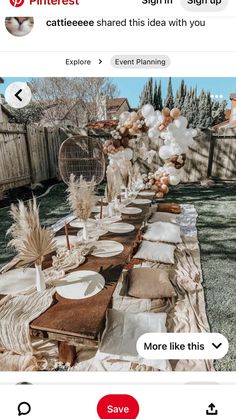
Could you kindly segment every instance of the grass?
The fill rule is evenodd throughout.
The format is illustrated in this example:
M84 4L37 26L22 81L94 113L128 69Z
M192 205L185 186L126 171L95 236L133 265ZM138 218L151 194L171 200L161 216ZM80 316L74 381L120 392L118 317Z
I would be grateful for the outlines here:
M210 188L190 185L192 186L180 186L168 195L168 200L181 203L186 202L194 204L198 212L198 235L201 251L201 259L203 274L207 313L212 332L216 332L221 333L226 336L230 344L228 354L221 360L215 362L216 369L220 371L236 371L236 331L235 322L236 318L235 289L236 255L236 186L215 186Z
M211 331L221 333L228 338L230 345L229 352L222 360L216 361L215 366L218 371L236 371L236 360L235 355L236 347L235 318L236 320L235 289L236 255L236 187L232 186L216 185L212 187L205 187L197 185L180 185L172 190L165 201L194 204L198 212L198 234L201 250L201 258L203 274L208 319L211 327ZM50 192L39 199L40 205L40 214L42 222L46 225L50 225L54 223L63 216L67 214L69 209L66 202L65 187L63 184L58 184L52 188ZM1 208L0 213L1 224L0 233L0 265L8 260L12 256L12 252L8 248L6 252L6 241L5 234L10 225L9 213L9 208Z

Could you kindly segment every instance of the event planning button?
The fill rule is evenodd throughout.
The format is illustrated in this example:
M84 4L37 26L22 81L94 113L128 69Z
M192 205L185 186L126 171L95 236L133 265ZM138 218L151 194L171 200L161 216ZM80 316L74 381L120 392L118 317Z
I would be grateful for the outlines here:
M25 107L30 103L32 96L31 90L27 84L28 83L22 82L15 82L13 83L12 83L6 88L5 93L5 99L9 106L16 109L20 109Z
M97 410L98 416L102 419L124 418L129 419L134 419L138 416L139 412L139 405L136 399L130 395L124 394L112 394L104 396L98 403Z
M164 55L117 55L112 57L111 62L111 63L114 68L125 69L146 69L165 68L169 67L170 63L170 59L168 56Z
M146 359L210 359L214 360L223 358L227 354L229 347L228 340L222 334L216 333L148 333L141 335L137 342L137 351L139 355Z

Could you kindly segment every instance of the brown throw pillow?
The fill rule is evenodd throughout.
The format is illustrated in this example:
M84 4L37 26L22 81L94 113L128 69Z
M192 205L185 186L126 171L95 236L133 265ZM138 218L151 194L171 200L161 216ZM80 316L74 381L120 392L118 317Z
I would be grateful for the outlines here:
M149 299L164 298L172 297L176 295L176 293L169 279L169 272L165 270L161 269L153 268L134 268L129 271L127 275L128 285L128 295L132 297L139 298L145 298Z

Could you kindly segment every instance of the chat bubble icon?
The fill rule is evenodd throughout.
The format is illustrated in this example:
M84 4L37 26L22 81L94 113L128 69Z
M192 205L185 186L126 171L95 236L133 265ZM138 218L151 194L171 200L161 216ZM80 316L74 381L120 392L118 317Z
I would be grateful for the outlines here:
M184 8L188 11L193 12L193 11L200 12L220 12L222 11L228 6L229 0L181 0L181 3Z
M21 402L18 406L18 416L24 416L29 414L31 410L31 407L29 403L27 402Z

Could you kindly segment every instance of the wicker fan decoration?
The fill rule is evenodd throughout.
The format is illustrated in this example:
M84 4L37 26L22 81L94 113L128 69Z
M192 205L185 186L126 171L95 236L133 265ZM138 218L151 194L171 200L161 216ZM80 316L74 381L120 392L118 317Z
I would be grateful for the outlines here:
M95 186L96 185L100 184L104 178L105 172L105 157L103 151L103 145L100 139L77 135L70 137L63 142L60 148L58 162L60 174L63 181L67 184L69 184L71 173L78 179L82 176L85 181L90 182L94 179Z

